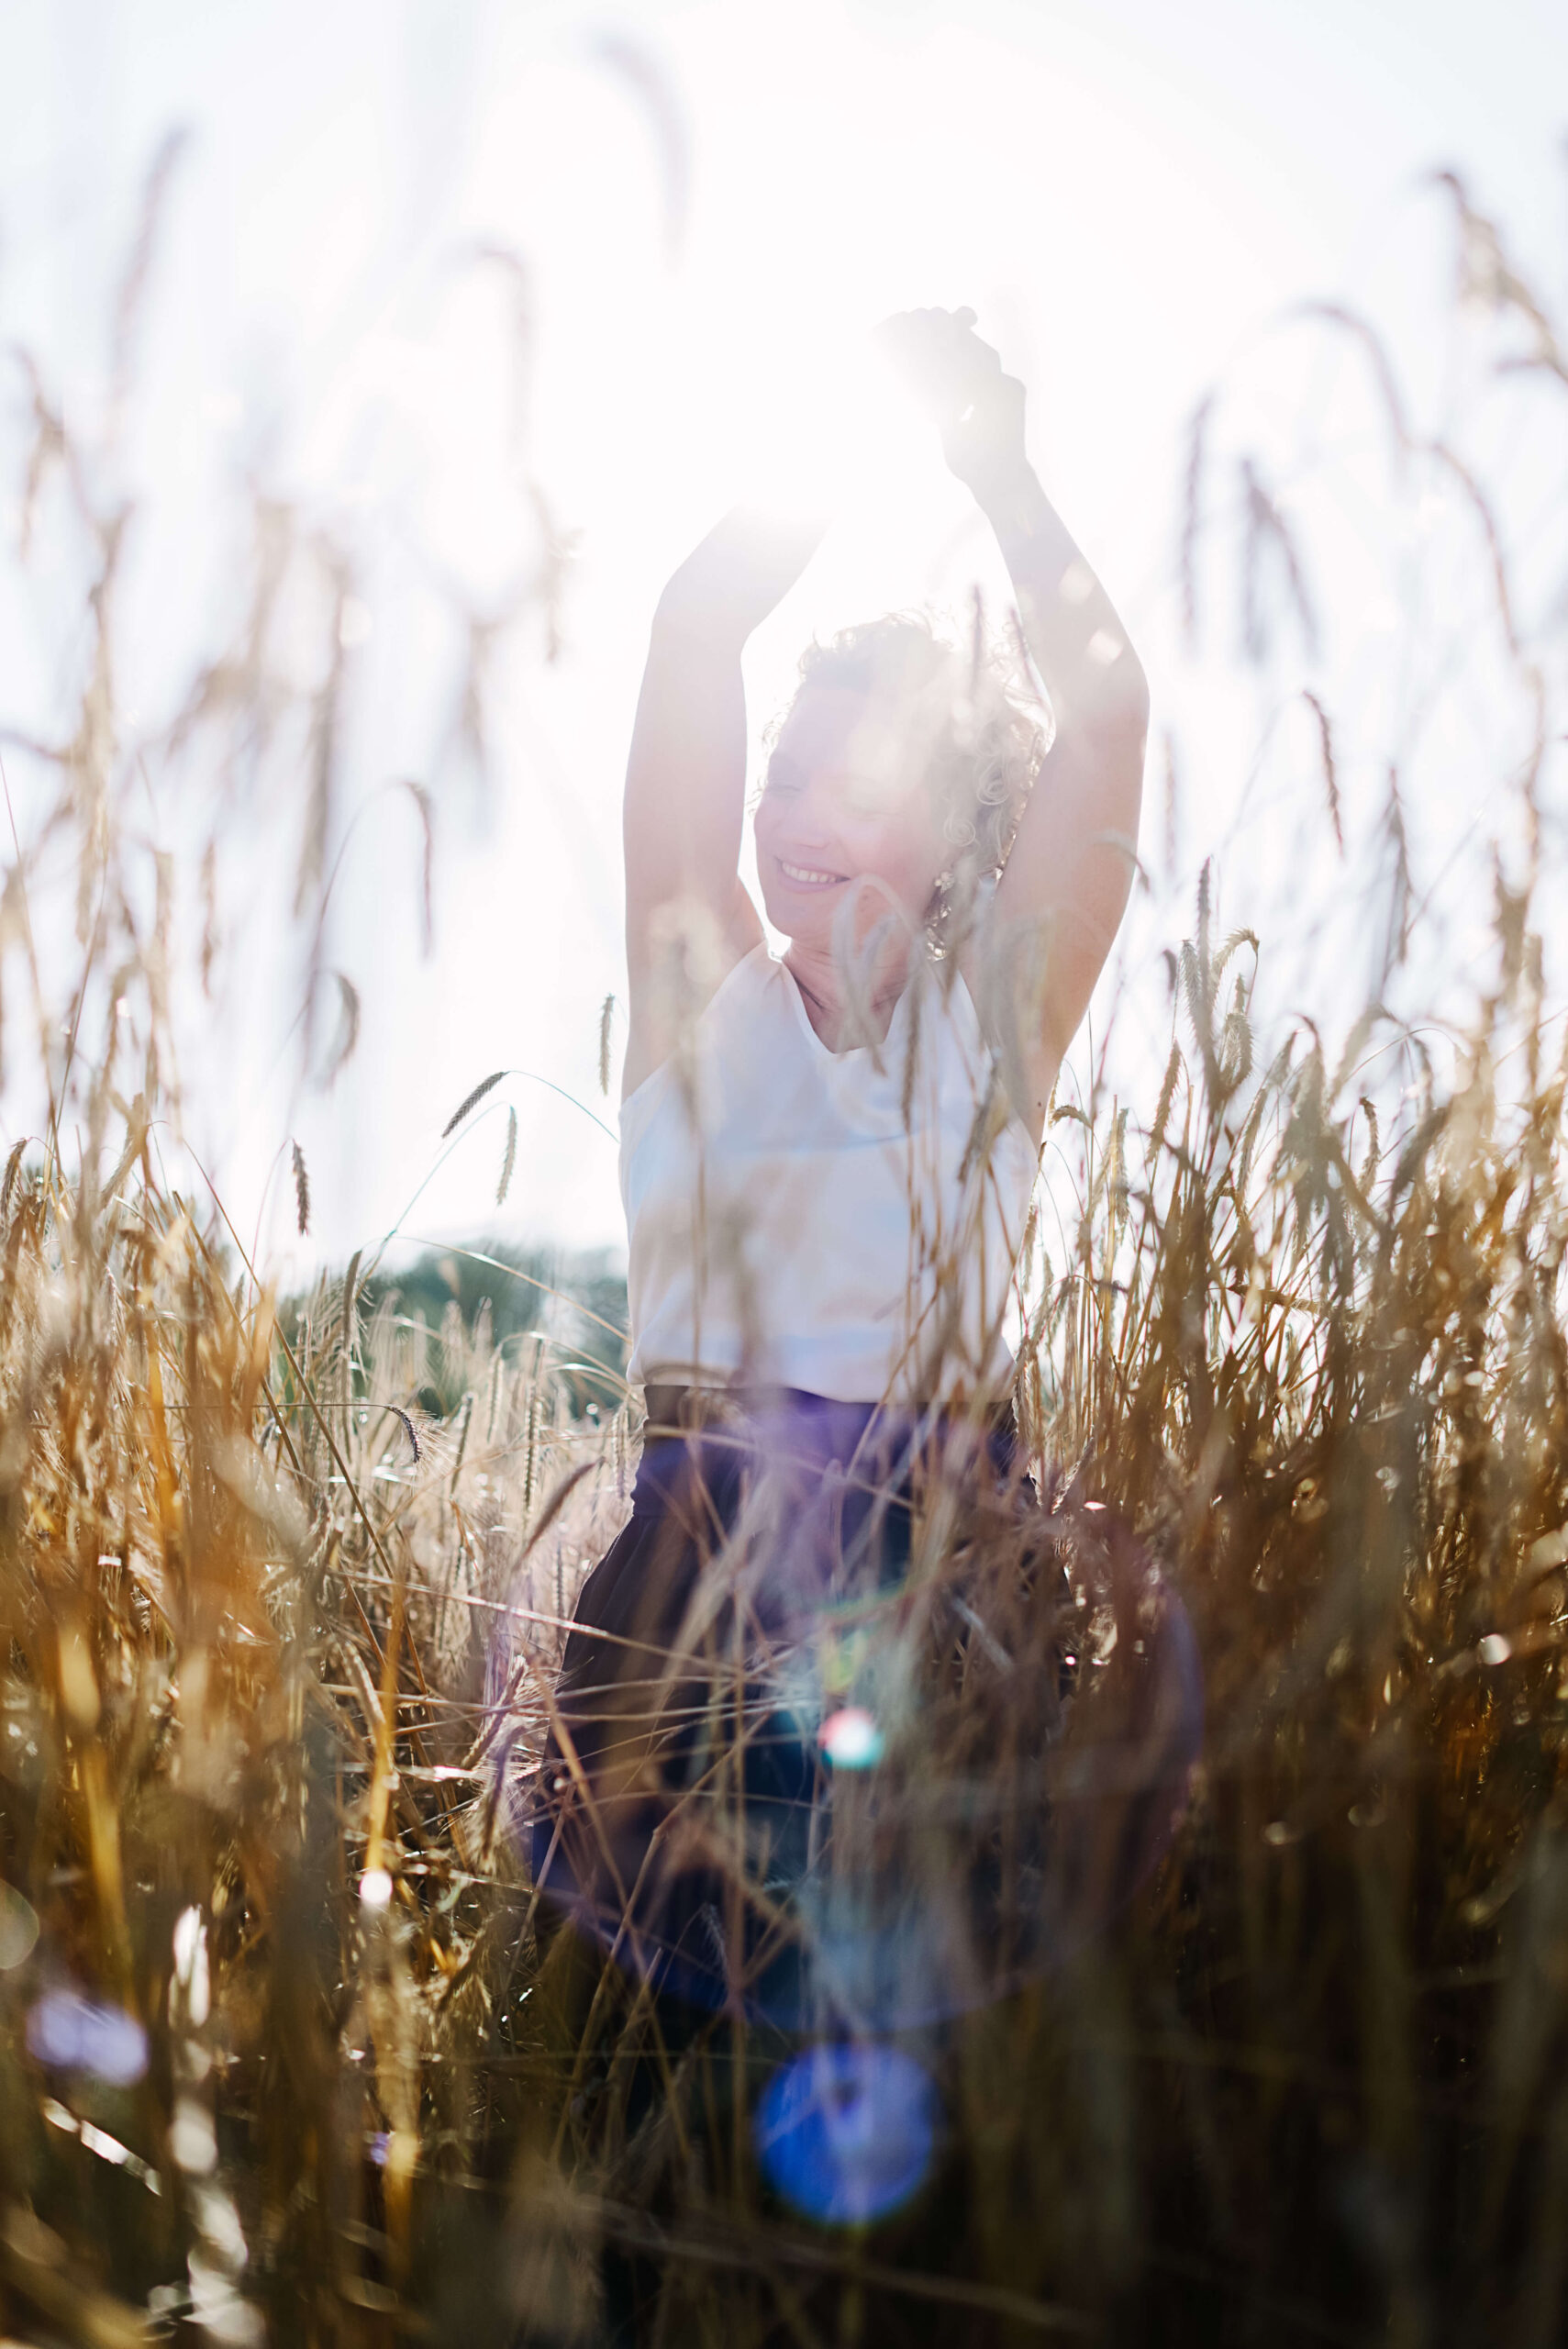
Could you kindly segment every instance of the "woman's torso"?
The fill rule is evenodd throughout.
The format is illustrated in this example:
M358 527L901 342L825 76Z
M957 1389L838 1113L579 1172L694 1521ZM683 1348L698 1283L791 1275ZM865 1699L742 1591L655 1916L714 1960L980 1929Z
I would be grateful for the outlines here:
M1006 1103L964 981L923 964L898 1003L884 1042L832 1053L815 1033L791 973L760 946L734 967L695 1025L690 1041L630 1094L621 1110L621 1182L628 1223L633 1377L647 1381L788 1386L842 1400L929 1399L1000 1386L1010 1369L1010 1290L1038 1161L1033 1141Z

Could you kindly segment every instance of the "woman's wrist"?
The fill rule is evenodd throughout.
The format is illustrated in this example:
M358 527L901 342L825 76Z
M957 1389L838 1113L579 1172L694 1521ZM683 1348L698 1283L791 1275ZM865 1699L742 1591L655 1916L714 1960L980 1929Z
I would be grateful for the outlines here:
M1084 569L1078 549L1032 470L1025 463L1007 478L992 484L980 501L994 530L1006 563L1018 587L1037 594L1053 589L1072 569Z
M1010 544L1026 544L1051 526L1061 529L1051 506L1030 463L1021 455L971 483L976 499L1006 550Z

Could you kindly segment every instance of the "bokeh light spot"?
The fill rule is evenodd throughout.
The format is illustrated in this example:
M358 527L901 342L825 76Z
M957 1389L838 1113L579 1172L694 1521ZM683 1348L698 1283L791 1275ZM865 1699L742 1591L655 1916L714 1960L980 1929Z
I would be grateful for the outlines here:
M763 2176L781 2199L804 2216L830 2226L867 2223L895 2210L919 2188L929 2170L937 2141L938 2107L934 2085L917 2061L895 2048L828 2043L809 2049L776 2073L762 2095L754 2123L754 2141Z
M111 2085L128 2085L142 2076L147 2064L147 2038L139 2022L122 2009L98 2005L72 1991L58 1989L46 1992L35 2004L28 2014L27 2039L29 2051L37 2061L54 2068L76 2070L92 2075Z
M31 1953L39 1938L39 1922L34 1910L19 1892L7 1884L0 1883L0 1972L9 1971L23 1963Z
M885 1742L873 1717L865 1708L851 1706L840 1709L824 1720L818 1733L818 1744L826 1759L837 1769L857 1770L873 1766L883 1756Z

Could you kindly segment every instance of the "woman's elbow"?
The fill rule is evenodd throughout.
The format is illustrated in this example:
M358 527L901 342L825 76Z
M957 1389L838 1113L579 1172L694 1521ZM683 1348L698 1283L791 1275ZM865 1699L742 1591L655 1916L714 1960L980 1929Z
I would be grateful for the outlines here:
M1148 734L1151 703L1147 675L1130 645L1125 645L1106 669L1097 714L1100 726L1126 744L1137 749L1141 763L1141 750Z
M736 629L733 598L726 581L712 569L690 559L669 578L655 607L651 634L655 642L700 637L710 638Z
M1150 696L1146 675L1131 647L1122 639L1097 654L1094 646L1073 689L1059 696L1057 713L1059 735L1064 729L1090 747L1098 758L1111 757L1141 768L1150 717Z
M1146 674L1130 647L1127 658L1129 673L1124 686L1129 707L1129 719L1140 742L1147 739L1151 712L1151 696Z

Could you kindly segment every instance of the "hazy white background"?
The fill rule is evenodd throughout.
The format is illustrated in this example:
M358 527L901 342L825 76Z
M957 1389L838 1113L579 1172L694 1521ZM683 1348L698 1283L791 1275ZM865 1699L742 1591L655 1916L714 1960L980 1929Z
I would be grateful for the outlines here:
M329 952L364 997L361 1049L328 1095L299 1083L290 988L302 941L283 922L295 807L236 814L225 876L231 978L215 1008L193 1007L186 1055L191 1136L238 1208L300 1266L276 1154L296 1134L312 1166L317 1247L340 1255L390 1226L428 1170L455 1102L493 1067L525 1067L581 1100L514 1079L423 1196L411 1233L498 1230L585 1245L619 1238L611 1103L597 1093L598 1006L620 991L618 784L650 611L663 575L734 493L819 450L835 385L851 417L854 478L841 532L753 650L753 718L773 715L806 638L893 605L999 590L994 558L918 421L894 404L868 428L852 350L892 307L969 302L1029 385L1035 462L1134 631L1184 761L1173 859L1155 787L1144 844L1162 882L1186 893L1201 855L1220 846L1227 916L1265 928L1335 887L1320 813L1287 774L1244 787L1266 709L1262 684L1236 667L1234 612L1211 614L1205 661L1181 652L1173 581L1186 420L1211 383L1236 382L1250 429L1294 450L1299 421L1364 484L1318 516L1331 563L1320 682L1373 743L1386 723L1399 595L1439 582L1451 640L1473 648L1488 627L1472 540L1431 554L1407 536L1391 580L1377 527L1376 419L1345 354L1270 326L1304 296L1343 296L1383 320L1439 410L1454 396L1450 218L1423 174L1452 163L1555 297L1568 260L1568 15L1547 0L1240 0L725 5L608 10L466 0L270 0L263 6L11 0L0 17L0 339L30 346L72 420L103 403L109 312L149 161L166 129L188 126L152 282L126 481L139 500L122 681L138 723L152 729L232 624L243 594L243 483L253 479L335 539L357 573L344 818L391 776L419 777L438 808L434 950L420 955L417 823L405 796L373 800L346 852ZM68 562L15 573L9 525L0 602L0 715L44 731L72 672ZM1485 692L1443 711L1431 854L1463 841L1511 751L1488 740ZM466 654L453 600L488 624L489 758L481 774L457 725ZM1546 596L1551 551L1533 517L1535 450L1500 431L1491 451ZM534 590L545 555L532 484L572 545L552 662ZM1153 1035L1165 1015L1150 921L1129 932L1130 1020ZM523 1121L517 1176L500 1217L494 1199L506 1101ZM179 848L192 818L151 780L148 826ZM1343 777L1352 825L1379 787L1373 754ZM1300 918L1286 996L1313 977Z

